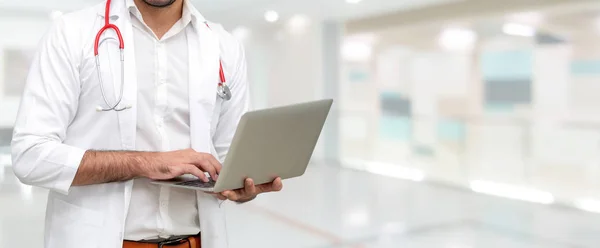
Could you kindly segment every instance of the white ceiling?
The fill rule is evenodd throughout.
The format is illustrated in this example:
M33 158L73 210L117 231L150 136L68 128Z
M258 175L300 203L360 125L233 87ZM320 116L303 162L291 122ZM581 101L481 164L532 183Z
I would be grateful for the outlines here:
M460 1L458 0L364 0L357 4L348 4L343 0L191 0L202 13L212 20L219 22L232 23L263 22L263 15L266 10L275 10L279 12L283 20L295 14L303 14L317 20L328 19L344 20L353 19L376 15L388 12L428 6L428 5ZM0 11L13 14L21 12L28 14L43 14L56 10L67 12L102 2L98 0L0 0Z
M270 9L278 11L284 18L297 14L302 14L307 15L315 19L331 19L342 20L353 19L413 8L424 7L430 5L457 1L455 0L364 0L357 4L349 4L344 0L221 0L217 3L213 0L194 0L198 9L205 9L212 18L218 18L219 15L224 17L246 21L262 21L262 16L265 11Z

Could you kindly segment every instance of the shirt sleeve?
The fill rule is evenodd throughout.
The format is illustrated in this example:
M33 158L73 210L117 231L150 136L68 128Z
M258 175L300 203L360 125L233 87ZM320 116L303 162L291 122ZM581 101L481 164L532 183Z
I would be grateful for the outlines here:
M64 194L68 193L84 154L85 150L64 144L67 128L75 117L77 111L80 88L78 69L75 57L72 52L73 46L69 48L65 22L59 19L52 27L42 40L38 51L30 68L15 125L11 147L13 171L22 183L44 188Z
M250 102L248 81L247 76L247 65L244 48L241 43L230 37L230 41L236 41L227 44L232 44L227 49L231 49L228 57L232 62L230 68L232 68L227 79L228 85L232 93L232 98L228 101L223 102L219 119L213 139L213 143L219 159L223 162L228 152L231 144L238 124L241 118L249 109ZM224 64L229 61L223 61Z

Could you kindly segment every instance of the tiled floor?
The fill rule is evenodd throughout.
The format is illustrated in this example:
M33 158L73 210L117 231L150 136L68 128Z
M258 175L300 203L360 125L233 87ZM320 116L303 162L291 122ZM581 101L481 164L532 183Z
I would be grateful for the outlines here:
M339 168L334 166L313 165L304 177L286 181L284 192L263 196L254 202L244 205L227 204L231 247L290 248L405 248L561 248L574 247L589 248L598 247L600 243L600 215L555 207L507 200L444 187L383 177ZM46 191L21 185L13 176L10 167L0 170L0 247L42 247L43 221Z

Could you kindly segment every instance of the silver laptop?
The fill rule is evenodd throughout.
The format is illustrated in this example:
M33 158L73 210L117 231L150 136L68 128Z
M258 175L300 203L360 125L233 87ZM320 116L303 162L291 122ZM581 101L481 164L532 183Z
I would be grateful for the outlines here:
M230 148L217 181L210 180L206 183L191 175L185 175L168 181L152 181L156 184L213 192L220 192L243 188L245 178L252 178L257 185L271 182L278 177L285 179L298 177L304 174L334 100L323 100L249 112L243 115L239 123Z

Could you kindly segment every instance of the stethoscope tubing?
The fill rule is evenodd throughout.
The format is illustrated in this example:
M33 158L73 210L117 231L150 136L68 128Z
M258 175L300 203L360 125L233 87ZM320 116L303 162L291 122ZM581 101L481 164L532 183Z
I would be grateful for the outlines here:
M123 99L125 81L124 76L125 65L124 52L124 41L120 29L115 25L110 23L110 12L111 0L107 0L105 10L105 21L104 25L97 34L94 43L94 52L97 74L100 85L102 97L108 108L97 107L97 111L103 112L108 111L115 111L119 112L131 108L131 106L119 107ZM115 31L119 43L121 70L121 84L119 96L115 104L110 104L107 98L102 77L99 55L99 48L102 42L105 42L101 38L104 33L111 29ZM226 80L223 68L222 59L219 62L219 73L220 81L218 85L217 94L218 96L227 101L231 99L231 93L230 89L226 83ZM208 28L210 29L209 23L205 23ZM105 38L108 39L115 39L113 38Z

